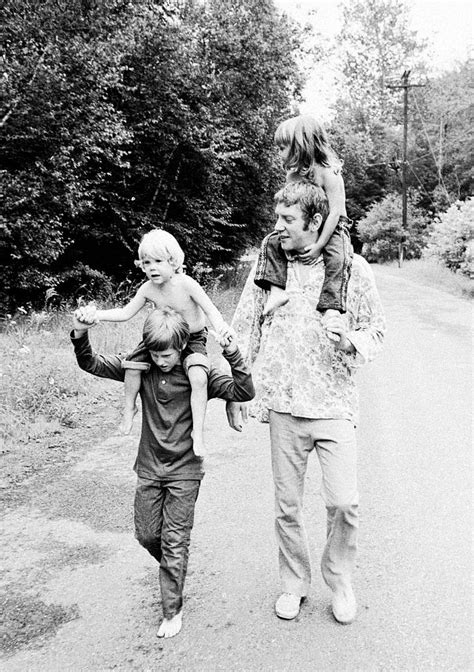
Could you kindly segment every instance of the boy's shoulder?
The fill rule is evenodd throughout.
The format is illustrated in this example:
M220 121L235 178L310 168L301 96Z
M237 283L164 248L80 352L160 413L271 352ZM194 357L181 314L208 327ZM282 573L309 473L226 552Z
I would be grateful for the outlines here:
M145 297L145 298L149 298L153 293L154 288L153 283L149 280L148 280L142 284L138 289L136 293L137 295L141 295Z

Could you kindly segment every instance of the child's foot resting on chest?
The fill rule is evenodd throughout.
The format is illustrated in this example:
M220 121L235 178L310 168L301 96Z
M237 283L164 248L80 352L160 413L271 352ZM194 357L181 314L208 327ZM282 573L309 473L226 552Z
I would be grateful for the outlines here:
M335 343L339 343L340 338L339 334L333 332L329 329L327 325L331 318L336 317L340 318L341 313L337 310L333 309L329 309L325 311L323 318L323 324L327 330L327 335L329 339Z
M285 290L272 284L270 291L269 296L264 308L263 312L263 316L266 316L272 313L277 309L281 307L287 303L289 299L288 295Z
M180 631L182 627L182 610L177 614L169 619L164 618L164 619L159 628L157 635L159 637L169 638L177 635Z
M137 405L132 407L126 407L124 410L121 422L119 428L119 430L122 435L126 435L130 434L132 427L134 417L138 411Z

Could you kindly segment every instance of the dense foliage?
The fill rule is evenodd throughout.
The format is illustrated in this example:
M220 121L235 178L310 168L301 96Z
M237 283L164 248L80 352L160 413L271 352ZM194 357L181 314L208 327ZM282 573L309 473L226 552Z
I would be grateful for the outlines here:
M183 245L190 268L198 261L214 266L232 260L251 241L257 240L271 223L271 195L281 175L275 164L272 134L278 120L288 112L289 101L298 97L301 83L296 60L299 47L299 29L277 14L271 0L212 0L206 3L190 0L123 1L7 0L2 13L6 30L6 82L9 103L3 117L3 167L5 202L1 247L5 257L0 303L4 309L29 301L42 302L46 287L56 286L59 292L81 294L109 291L111 285L133 273L133 259L141 233L157 225L172 231Z
M7 0L1 11L5 46L5 105L2 115L2 177L5 199L0 228L1 279L0 312L7 312L27 303L43 306L46 289L54 286L63 296L111 296L123 299L142 278L133 263L140 235L154 226L170 230L182 244L191 273L232 262L272 226L272 195L283 177L271 139L280 119L297 112L303 85L302 62L323 78L328 45L276 11L272 0ZM403 0L343 0L343 25L336 45L343 84L330 131L332 143L343 161L348 215L360 223L354 234L354 246L375 260L393 258L400 239L406 235L401 229L401 182L403 151L402 90L388 87L399 85L402 72L411 68L411 82L423 85L409 90L407 184L414 197L409 209L408 256L419 256L432 219L472 193L472 102L468 92L473 63L458 64L454 71L436 78L427 78L422 45L408 26L408 6ZM447 250L439 257L453 267Z
M402 205L400 199L395 194L390 194L371 207L364 218L357 223L358 235L363 244L362 254L369 262L384 262L394 260L399 257L400 244L403 245L405 259L420 258L428 237L428 230L429 221L422 211L415 207L412 202L408 202L408 215L409 225L406 230L402 226Z
M429 239L429 243L425 253L428 256L434 257L452 271L457 271L469 277L474 277L474 199L470 198L463 202L455 203L444 213L436 219Z

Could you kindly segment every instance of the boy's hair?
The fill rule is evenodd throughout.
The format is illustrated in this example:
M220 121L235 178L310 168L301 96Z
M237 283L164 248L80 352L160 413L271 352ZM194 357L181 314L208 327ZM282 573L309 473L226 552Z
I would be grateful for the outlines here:
M289 147L289 153L284 162L284 168L288 171L297 173L312 180L312 172L315 164L327 167L340 163L330 145L326 132L319 122L311 115L299 115L281 122L275 131L274 144Z
M274 200L278 203L282 203L288 207L296 204L300 206L305 223L306 230L311 220L316 214L321 214L323 224L329 213L329 207L326 195L323 189L305 178L295 179L290 181L279 191L275 195Z
M149 257L155 259L165 260L169 262L176 272L183 272L184 252L175 237L168 232L161 229L153 229L142 237L138 250L139 260L136 264L142 268L142 262L145 257Z
M152 351L162 351L172 348L179 351L183 350L189 340L190 332L189 326L186 320L178 312L167 306L154 309L146 318L143 328L143 341L146 348Z

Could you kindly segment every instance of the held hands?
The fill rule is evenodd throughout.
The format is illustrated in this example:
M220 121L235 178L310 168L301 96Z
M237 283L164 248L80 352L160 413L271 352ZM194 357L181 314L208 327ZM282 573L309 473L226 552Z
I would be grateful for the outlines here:
M298 258L302 263L310 265L316 263L323 249L317 243L313 243L305 248L304 252L299 254Z
M97 307L94 303L90 303L85 306L80 307L74 311L74 317L78 322L82 324L82 328L83 330L86 324L88 328L98 323L97 311Z
M210 330L209 332L220 346L224 349L229 353L235 351L237 347L236 340L236 335L234 330L230 326L223 322L216 330Z

